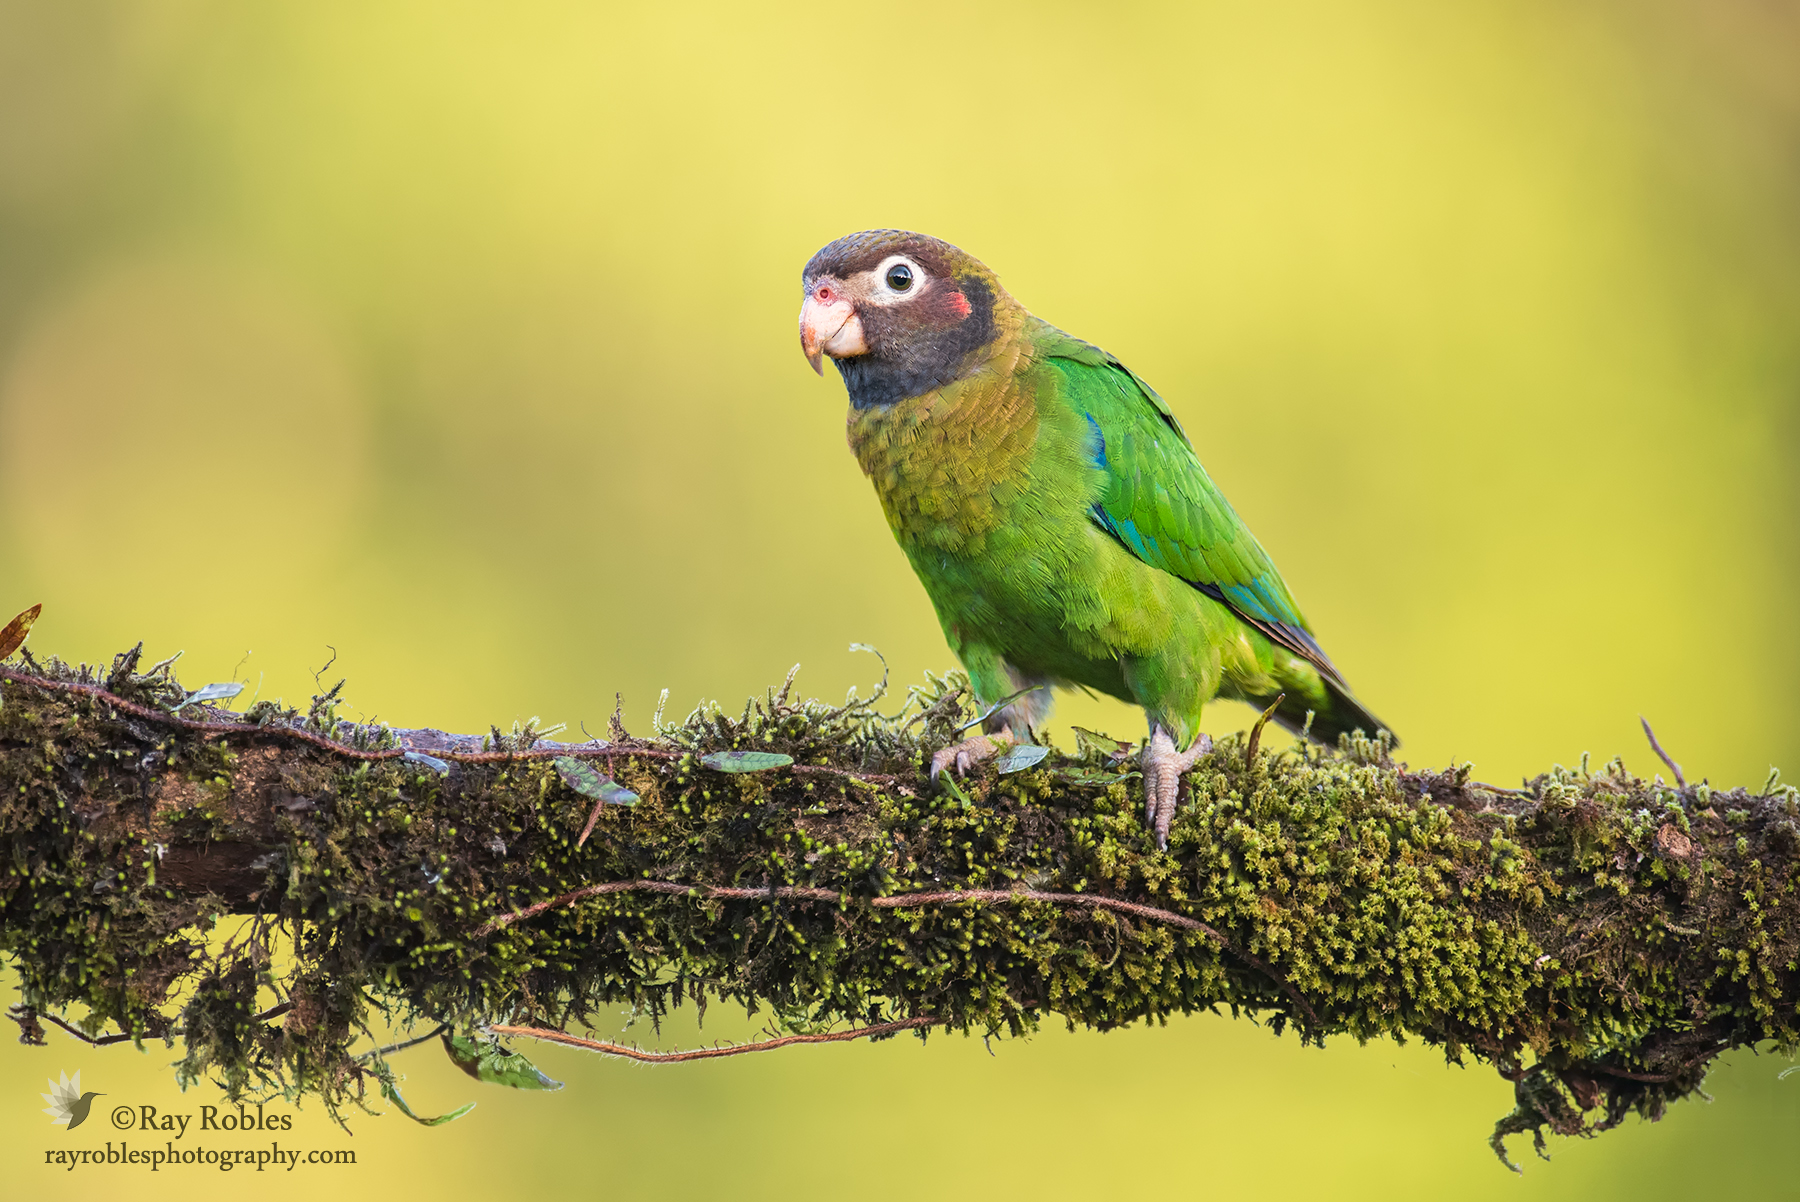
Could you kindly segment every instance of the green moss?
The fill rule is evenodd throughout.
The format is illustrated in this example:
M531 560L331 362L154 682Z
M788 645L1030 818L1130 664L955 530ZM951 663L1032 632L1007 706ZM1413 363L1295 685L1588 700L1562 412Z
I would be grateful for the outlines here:
M353 760L279 733L306 728L363 748L392 747L391 732L339 723L335 688L301 715L259 705L255 731L206 738L61 690L7 682L0 714L0 940L34 1009L87 1006L90 1028L183 1039L182 1078L213 1077L235 1094L317 1095L334 1109L361 1098L370 1067L354 1050L372 1022L571 1024L623 1003L654 1021L680 1003L729 999L799 1032L925 1014L967 1033L1024 1034L1047 1018L1101 1029L1210 1008L1255 1014L1306 1039L1416 1037L1492 1064L1516 1083L1518 1107L1495 1132L1588 1134L1691 1093L1719 1050L1764 1039L1795 1046L1796 828L1793 790L1672 789L1612 765L1555 769L1515 792L1471 782L1469 768L1410 774L1375 740L1246 757L1241 739L1227 739L1193 771L1165 853L1146 834L1136 773L1098 736L1025 772L932 785L919 768L973 713L960 677L928 678L893 719L856 700L839 707L769 695L733 717L706 707L645 743L615 730L604 768L642 801L603 810L590 840L576 845L591 808L543 758L453 764L447 775L401 759ZM1196 919L1221 937L1148 918L1041 901L875 908L865 899L899 893L1012 888L1118 897ZM485 924L594 882L671 881L705 887L830 889L837 902L619 892L589 897L485 933ZM53 663L37 671L163 709L181 696L166 672L135 673L135 652L103 674ZM700 755L730 748L790 754L795 769L729 775L700 766ZM229 911L256 917L236 940L208 948L208 924ZM531 728L489 735L488 747L516 754L536 743Z

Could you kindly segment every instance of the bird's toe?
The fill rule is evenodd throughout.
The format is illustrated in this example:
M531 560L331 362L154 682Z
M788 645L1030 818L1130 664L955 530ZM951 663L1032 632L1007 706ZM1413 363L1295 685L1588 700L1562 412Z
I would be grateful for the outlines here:
M1159 849L1166 849L1168 832L1175 812L1182 776L1192 768L1199 758L1212 750L1212 742L1209 736L1201 734L1187 751L1178 751L1171 737L1158 725L1145 747L1142 758L1142 770L1145 788L1146 822L1154 831Z
M1213 742L1208 734L1201 733L1187 752L1181 753L1178 770L1179 774L1184 774L1192 769L1195 763L1203 756L1211 753L1213 749Z
M945 769L953 769L956 775L965 776L985 760L993 757L1006 742L999 736L978 735L939 750L933 754L930 769L930 777L935 780Z

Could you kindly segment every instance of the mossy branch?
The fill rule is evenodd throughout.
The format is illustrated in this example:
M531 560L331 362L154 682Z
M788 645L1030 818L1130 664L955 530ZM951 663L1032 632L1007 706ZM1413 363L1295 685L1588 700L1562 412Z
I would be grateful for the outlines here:
M922 773L930 751L976 714L960 676L928 677L891 718L855 695L843 706L792 700L791 682L733 717L704 706L682 724L634 739L615 720L606 740L549 743L534 729L452 736L341 722L340 686L313 699L307 714L263 703L241 716L197 706L165 665L141 673L135 649L104 670L27 658L0 673L0 944L22 983L22 1030L72 1006L88 1036L181 1039L183 1080L211 1076L234 1094L319 1095L335 1112L381 1067L356 1049L372 1021L551 1035L584 1022L600 1006L630 1005L653 1021L684 1000L772 1011L776 1026L796 1036L958 1031L1022 1035L1053 1014L1072 1026L1110 1027L1220 1006L1306 1038L1418 1036L1515 1082L1517 1108L1497 1125L1494 1147L1513 1132L1591 1134L1698 1090L1709 1063L1725 1049L1772 1040L1784 1051L1797 1045L1800 819L1795 792L1772 777L1758 793L1559 766L1517 791L1473 782L1469 767L1416 773L1391 759L1385 741L1347 739L1336 749L1262 750L1225 738L1189 777L1165 853L1144 828L1140 787L1123 744L1081 732L1078 753L936 785ZM708 767L708 756L745 750L792 762L757 772ZM228 940L214 926L230 914L248 918ZM748 756L709 762L726 768L771 761Z

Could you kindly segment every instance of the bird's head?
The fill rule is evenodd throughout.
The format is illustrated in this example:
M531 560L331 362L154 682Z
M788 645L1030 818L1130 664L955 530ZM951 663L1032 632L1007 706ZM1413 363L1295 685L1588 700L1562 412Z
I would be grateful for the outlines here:
M998 311L1014 305L990 270L972 257L940 239L906 231L876 230L850 234L831 243L814 255L803 271L804 300L799 320L801 347L812 366L822 374L822 356L830 356L839 368L853 403L860 408L891 403L943 386L965 371L971 356L996 339Z

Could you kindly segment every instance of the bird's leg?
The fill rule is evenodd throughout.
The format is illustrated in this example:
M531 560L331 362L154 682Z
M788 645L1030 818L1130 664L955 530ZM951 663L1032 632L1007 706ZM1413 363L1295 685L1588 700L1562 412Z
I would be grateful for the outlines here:
M1159 723L1153 725L1152 733L1143 750L1141 764L1146 796L1146 821L1153 827L1159 848L1166 848L1168 832L1173 818L1182 775L1190 770L1199 757L1212 751L1212 740L1205 734L1201 734L1186 752L1178 751L1172 738Z
M952 768L957 776L964 776L980 763L990 758L1016 741L1009 729L1003 729L995 734L979 734L941 749L934 753L931 760L930 777L934 780L947 768Z

